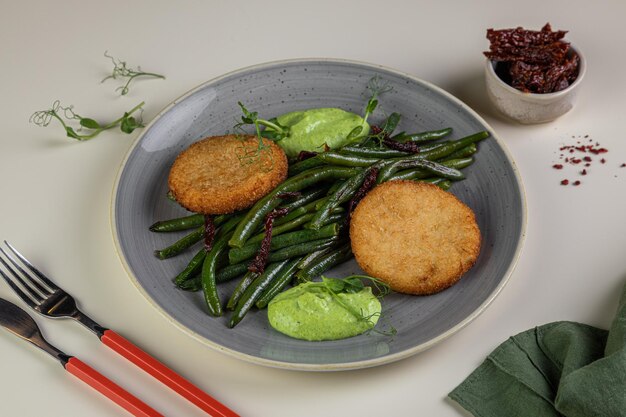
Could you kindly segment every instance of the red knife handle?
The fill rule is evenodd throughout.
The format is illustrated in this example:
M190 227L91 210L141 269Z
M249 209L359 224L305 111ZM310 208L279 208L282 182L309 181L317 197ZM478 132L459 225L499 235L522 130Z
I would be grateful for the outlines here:
M129 341L111 330L107 329L103 333L101 340L104 344L118 353L188 400L207 413L214 417L239 417L237 414L204 392L187 380L139 348Z
M93 388L113 401L133 415L140 417L164 417L162 415L106 377L101 374L91 367L75 357L71 357L65 364L65 369L70 373L89 385Z

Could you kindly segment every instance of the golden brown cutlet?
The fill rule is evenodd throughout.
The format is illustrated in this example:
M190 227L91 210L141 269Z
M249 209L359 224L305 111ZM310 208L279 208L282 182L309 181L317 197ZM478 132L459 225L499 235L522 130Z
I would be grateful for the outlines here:
M168 180L169 189L178 203L193 212L211 215L229 213L247 208L267 194L286 178L288 166L286 155L280 147L270 140L262 139L267 148L257 153L254 159L245 158L255 154L259 144L257 137L248 135L227 135L206 138L194 143L178 155L171 168Z
M352 249L357 262L365 272L386 282L394 291L411 294L433 294L451 286L473 266L479 254L481 242L481 235L472 210L453 195L432 184L409 181L390 181L373 188L359 204L353 213L350 225L350 234Z

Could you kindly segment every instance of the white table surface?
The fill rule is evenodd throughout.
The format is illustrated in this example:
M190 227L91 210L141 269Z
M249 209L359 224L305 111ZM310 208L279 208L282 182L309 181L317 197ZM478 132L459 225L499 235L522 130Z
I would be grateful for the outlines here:
M623 21L626 5L623 1L526 1L515 4L501 1L315 1L300 3L293 1L244 2L240 1L46 1L2 2L0 9L0 191L1 199L0 238L9 240L71 293L97 321L123 334L244 416L459 416L463 413L445 398L500 342L520 331L555 320L572 320L607 328L615 312L619 291L626 280L626 169L618 166L626 161L626 84L623 79L626 55ZM146 122L177 97L200 83L226 72L257 63L299 57L334 57L377 63L404 71L448 90L479 112L506 143L523 176L529 213L526 240L519 263L507 286L483 314L456 334L426 352L392 364L364 370L329 373L308 373L265 368L216 352L176 328L142 297L123 269L113 243L109 215L112 187L122 159L138 134L106 133L84 144L65 138L59 125L38 128L27 121L33 111L47 108L57 98L83 115L108 120L144 100ZM555 29L570 29L568 37L587 55L588 69L577 106L556 122L532 126L517 125L500 117L487 102L482 73L486 29L520 26L537 29L549 20ZM0 330L0 416L125 416L121 409L65 372L54 360L6 332ZM77 323L36 318L46 336L58 347L85 360L168 416L199 416L204 414L109 350ZM578 176L572 166L561 172L550 168L558 159L559 145L575 143L571 136L588 135L608 149L605 165L594 163L579 187L558 185L561 178ZM112 68L102 53L106 50L133 65L165 74L168 79L135 82L128 97L117 96L115 81L99 84ZM0 282L0 296L18 302L6 285Z

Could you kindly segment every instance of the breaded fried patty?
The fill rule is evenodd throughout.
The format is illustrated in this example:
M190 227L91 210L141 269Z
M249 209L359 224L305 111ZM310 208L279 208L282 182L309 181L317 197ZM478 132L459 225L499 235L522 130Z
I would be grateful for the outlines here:
M432 184L409 181L391 181L382 184L371 190L355 209L350 224L350 234L352 249L357 262L365 272L386 282L394 291L411 294L430 294L438 292L456 283L464 273L470 269L478 257L481 241L481 236L473 211L453 195Z
M224 214L247 208L267 194L286 178L288 165L286 156L282 149L272 141L263 138L264 143L268 148L261 151L258 157L250 160L242 157L253 155L259 144L257 136L242 136L228 135L224 136L209 137L194 143L177 157L170 171L168 181L169 188L177 202L190 211L205 214Z

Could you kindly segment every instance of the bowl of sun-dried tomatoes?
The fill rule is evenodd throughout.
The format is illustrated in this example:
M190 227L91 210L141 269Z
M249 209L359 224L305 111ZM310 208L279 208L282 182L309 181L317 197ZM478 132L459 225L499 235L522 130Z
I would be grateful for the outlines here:
M521 27L509 29L487 29L487 38L490 42L490 50L483 53L487 59L485 64L486 84L488 96L497 109L507 116L521 123L527 124L549 122L563 115L573 108L579 87L585 74L586 66L585 60L579 49L563 38L568 31L559 30L554 32L548 22L541 30L528 30Z

